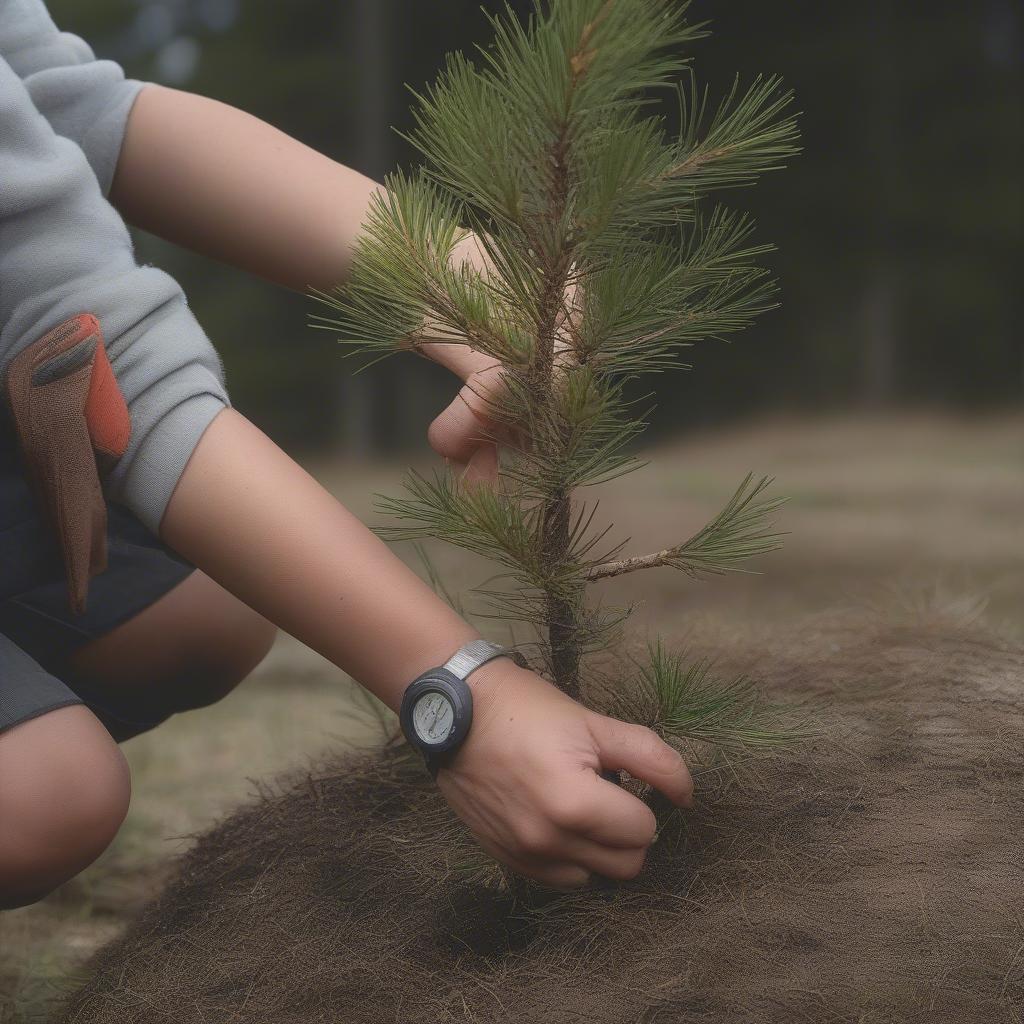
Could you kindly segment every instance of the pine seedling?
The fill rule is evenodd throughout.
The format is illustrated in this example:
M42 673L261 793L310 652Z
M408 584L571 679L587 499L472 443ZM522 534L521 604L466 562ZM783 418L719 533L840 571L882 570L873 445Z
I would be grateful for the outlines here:
M435 83L416 95L415 128L407 137L424 159L419 170L392 174L372 203L346 287L319 296L333 311L317 324L340 332L345 344L372 357L456 341L489 355L500 367L500 384L480 392L488 420L480 436L506 439L497 484L469 486L449 470L407 474L405 495L381 498L377 507L395 520L378 531L387 540L441 539L498 563L498 575L476 590L489 616L525 623L535 632L532 665L572 697L588 702L587 659L616 643L629 610L589 602L590 584L645 568L670 567L693 579L733 571L779 545L772 519L781 502L764 494L770 481L747 476L723 510L691 539L651 554L626 554L595 521L598 506L586 490L644 465L631 451L650 411L627 395L627 383L650 373L682 368L681 352L699 341L739 331L773 304L774 284L758 260L770 247L753 243L751 219L717 204L716 194L751 184L796 152L797 133L789 95L775 78L758 78L745 88L737 81L717 105L696 84L684 48L704 32L684 19L688 4L669 0L538 0L525 24L509 9L491 19L494 41L474 55L451 54ZM705 741L729 750L770 746L777 739L748 683L716 684L702 663L688 667L657 644L617 707L624 717L650 721L668 738ZM474 233L490 264L486 271L451 259L467 229ZM679 109L680 130L671 134L657 106L667 92Z

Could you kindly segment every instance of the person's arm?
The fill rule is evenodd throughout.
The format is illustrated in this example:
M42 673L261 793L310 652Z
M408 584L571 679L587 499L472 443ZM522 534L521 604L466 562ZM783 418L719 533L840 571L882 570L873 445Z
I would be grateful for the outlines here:
M161 526L161 538L249 605L348 672L395 710L407 685L419 673L446 660L464 642L479 635L379 539L258 430L232 409L223 411L204 433L174 491ZM636 875L655 833L655 817L643 802L598 775L601 770L625 769L684 806L692 802L692 781L680 756L650 730L602 716L583 707L537 675L499 657L468 677L474 696L474 722L466 741L437 783L487 852L524 873L560 887L579 885L590 871L619 879Z
M329 288L343 281L349 272L352 245L367 211L372 191L380 186L362 174L332 160L255 117L216 100L151 83L140 94L130 113L110 197L127 221L161 237L291 289Z
M301 143L263 121L221 102L161 86L148 84L133 104L110 197L127 221L165 239L294 290L330 289L348 280L354 246L375 192L384 186ZM499 427L487 419L485 394L500 383L500 370L493 357L472 349L468 344L435 342L421 348L420 353L452 371L465 385L430 425L427 436L434 450L467 473L468 479L493 480L498 469L495 446L482 437L481 426L501 436ZM487 270L486 253L469 233L455 248L451 259Z
M142 90L130 112L110 199L128 222L170 241L290 289L306 291L312 288L327 290L346 282L350 269L354 244L367 214L372 194L383 185L295 140L264 121L219 101L150 83ZM428 355L464 379L494 361L463 344L431 344ZM461 247L467 258L481 258L471 238Z
M79 145L101 186L129 221L168 239L291 288L332 287L347 278L353 243L377 183L305 146L254 117L210 99L126 78L116 62L97 59L84 39L56 29L42 0L0 0L0 55L21 78L34 103L56 132ZM466 385L431 425L427 438L438 453L458 465L469 466L471 477L493 479L497 464L494 448L479 437L485 407L479 396L496 378L493 361L465 345L434 343L422 353L453 371ZM470 236L459 245L453 257L485 265L483 254Z

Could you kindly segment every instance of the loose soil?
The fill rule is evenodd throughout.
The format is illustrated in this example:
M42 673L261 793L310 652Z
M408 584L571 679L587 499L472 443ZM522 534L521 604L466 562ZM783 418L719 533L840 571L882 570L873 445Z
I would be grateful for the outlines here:
M396 749L372 757L351 756L288 779L202 837L180 863L164 894L88 966L91 979L66 1008L67 1024L232 1024L515 1022L519 1024L666 1024L672 1022L1010 1023L1024 1021L1024 647L980 623L967 609L926 607L822 614L783 629L694 624L684 639L693 656L713 656L722 674L750 671L770 697L812 705L824 731L798 749L750 764L705 766L699 778L700 806L689 814L658 805L663 828L638 879L566 895L506 886L473 854L474 847L415 761Z

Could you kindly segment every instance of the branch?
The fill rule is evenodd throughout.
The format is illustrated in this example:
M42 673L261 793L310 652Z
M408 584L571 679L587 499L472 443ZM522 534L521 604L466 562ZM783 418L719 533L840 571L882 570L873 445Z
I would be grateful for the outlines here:
M714 678L710 661L702 659L687 664L685 653L667 651L659 638L649 648L649 664L635 661L640 670L633 687L616 693L610 713L615 717L649 726L664 737L679 741L712 744L726 751L755 753L793 745L814 735L814 724L795 708L771 704L762 699L748 679L741 677L728 681Z
M586 73L597 54L597 50L593 48L588 49L593 33L606 18L615 0L606 0L604 5L592 21L587 23L584 27L577 50L570 58L570 65L573 75L573 87L581 76Z
M681 84L679 88L681 130L678 159L651 180L654 186L693 175L703 180L703 188L732 186L749 184L762 173L778 167L780 161L797 152L795 116L783 113L792 99L791 92L779 92L780 82L775 76L764 78L757 76L745 94L739 96L739 78L735 78L731 91L720 104L703 138L697 137L706 114L707 90L699 97L695 83L691 85L689 102Z
M668 548L656 553L643 556L635 556L603 563L592 567L587 574L587 578L590 582L631 572L640 569L657 567L669 564L669 559L678 548Z
M642 569L669 565L696 579L703 573L717 574L736 569L735 563L744 559L777 550L781 534L771 532L774 524L767 522L768 517L778 510L785 499L757 500L772 481L765 477L753 485L749 473L725 508L699 532L683 543L652 554L609 561L591 567L587 575L589 582Z

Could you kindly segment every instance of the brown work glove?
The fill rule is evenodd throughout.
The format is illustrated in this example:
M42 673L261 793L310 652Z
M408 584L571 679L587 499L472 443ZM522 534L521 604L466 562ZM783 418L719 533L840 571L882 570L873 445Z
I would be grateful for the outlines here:
M85 610L89 579L107 567L106 506L99 479L97 459L116 460L125 452L130 434L130 417L106 354L98 320L90 314L81 314L66 321L29 346L10 363L6 380L7 392L31 486L48 522L56 533L66 569L70 607L76 615Z

